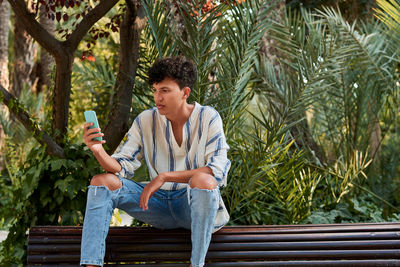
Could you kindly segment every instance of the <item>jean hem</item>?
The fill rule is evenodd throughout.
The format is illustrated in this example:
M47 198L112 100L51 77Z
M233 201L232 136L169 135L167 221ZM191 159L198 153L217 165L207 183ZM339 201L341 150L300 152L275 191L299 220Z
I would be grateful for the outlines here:
M193 267L203 267L205 263L204 262L197 265L192 263L191 263Z
M101 260L84 259L83 259L80 262L80 266L83 266L88 264L92 265L96 265L103 266L103 261Z

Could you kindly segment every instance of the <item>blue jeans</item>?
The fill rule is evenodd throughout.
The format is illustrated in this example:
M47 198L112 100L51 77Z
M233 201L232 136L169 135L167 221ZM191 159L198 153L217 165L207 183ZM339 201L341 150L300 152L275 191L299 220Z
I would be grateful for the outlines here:
M106 186L89 186L87 198L86 210L83 228L81 246L81 265L89 264L103 266L105 251L105 242L114 208L122 209L134 218L158 228L164 229L185 228L191 230L192 251L191 256L191 264L195 267L202 267L204 263L214 227L214 221L219 205L220 193L218 188L212 190L193 188L188 187L183 189L174 191L158 190L148 202L149 210L143 211L140 207L140 196L145 185L121 177L122 187L111 192Z

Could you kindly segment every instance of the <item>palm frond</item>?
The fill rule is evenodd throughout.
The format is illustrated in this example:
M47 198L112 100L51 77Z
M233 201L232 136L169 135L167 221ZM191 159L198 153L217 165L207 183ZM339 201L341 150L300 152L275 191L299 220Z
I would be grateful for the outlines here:
M141 34L141 44L139 48L140 55L135 84L132 104L133 114L131 115L135 116L143 110L153 106L153 97L151 93L150 87L147 82L148 78L147 76L148 70L152 65L156 59L168 56L175 56L179 53L173 39L173 30L170 28L173 26L174 14L175 10L166 2L160 1L155 1L143 0L142 4L146 15L147 23Z
M170 27L173 26L172 19L173 21L173 14L175 10L168 5L162 1L155 1L143 0L142 4L146 14L147 22L147 26L142 37L143 43L146 43L145 47L148 51L148 56L151 56L151 58L146 58L151 65L156 58L161 58L167 56L171 56L176 55L177 51L172 38Z
M196 64L198 72L198 80L192 93L189 100L198 102L202 104L212 105L210 98L213 98L213 89L216 83L214 74L217 59L216 58L220 48L218 44L219 40L217 26L220 21L221 16L225 13L225 8L222 4L214 6L210 10L204 11L203 6L208 2L204 0L197 0L195 1L182 1L178 2L178 8L180 12L181 24L180 29L174 35L176 43L180 53L191 60Z
M268 109L268 118L283 124L292 125L305 119L308 113L308 121L315 136L328 153L333 149L336 155L343 153L349 155L348 150L359 149L366 152L369 145L369 133L371 129L372 117L378 116L387 91L394 87L393 69L397 61L392 53L386 38L380 34L381 25L377 23L356 27L356 24L349 24L338 11L332 8L325 8L316 14L303 10L298 13L288 12L288 17L281 23L274 23L269 36L275 43L280 55L280 67L262 59L263 63L257 66L257 85ZM335 144L330 147L325 144Z
M271 25L271 22L268 16L275 5L272 2L270 6L263 6L260 1L251 0L243 2L239 5L231 5L229 11L230 15L226 17L221 29L221 41L227 45L220 55L218 62L218 66L217 76L226 78L219 85L217 93L219 98L225 101L221 110L228 136L232 135L229 130L235 127L240 127L241 121L240 117L247 105L249 98L253 93L249 88L252 82L254 67L258 58L258 52L261 42L261 38Z
M377 17L383 22L399 36L400 36L400 2L396 0L377 0L376 2L379 8L374 8L375 13L376 12L375 16Z

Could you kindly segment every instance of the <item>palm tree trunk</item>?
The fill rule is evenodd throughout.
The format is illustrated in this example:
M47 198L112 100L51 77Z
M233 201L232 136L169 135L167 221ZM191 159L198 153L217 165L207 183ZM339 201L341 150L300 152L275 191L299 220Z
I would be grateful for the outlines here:
M276 47L275 41L268 37L269 32L265 33L262 39L261 47L260 48L260 52L259 52L261 56L266 58L271 62L275 64L279 64L277 60L279 57L280 52L279 51ZM276 4L276 7L273 14L274 18L280 21L282 20L285 14L286 8L285 10L286 1L284 0L280 0L278 2L276 1L272 3Z
M306 120L302 120L302 121L292 127L291 127L290 131L294 138L297 145L300 147L312 152L322 165L326 163L326 158L324 152L314 139L311 133L310 127L309 126Z
M379 120L380 119L376 118L370 122L370 136L369 140L371 157L372 157L373 161L373 163L376 168L379 167L379 156L381 149L381 139L382 141L381 133L381 129L380 125Z
M311 132L310 127L307 120L303 120L299 123L291 127L290 131L294 138L297 145L304 148L311 150L319 161L323 164L326 163L326 158L323 150L314 139ZM261 45L260 52L261 58L265 58L271 62L275 65L280 64L277 58L284 58L280 53L279 49L276 48L276 42L274 39L268 38L268 31L263 37L262 47ZM281 20L284 18L286 10L285 7L287 1L281 0L278 2L274 2L277 4L273 15L275 20ZM303 117L307 117L305 113L298 117L299 118L294 118L293 121L299 120ZM279 103L276 104L279 105Z
M0 85L8 90L9 86L8 53L8 46L9 26L10 10L10 6L8 2L4 1L0 3ZM0 173L4 169L5 165L2 153L4 145L4 141L5 137L4 130L0 122ZM0 108L0 112L4 114L8 111L3 105Z

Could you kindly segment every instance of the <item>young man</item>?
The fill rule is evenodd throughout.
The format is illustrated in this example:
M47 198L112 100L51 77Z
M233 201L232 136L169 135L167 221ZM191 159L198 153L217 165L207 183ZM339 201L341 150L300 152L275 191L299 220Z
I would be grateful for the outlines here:
M105 250L105 240L114 208L122 209L132 216L157 228L168 229L182 227L191 230L192 249L191 266L196 267L203 266L212 234L226 224L229 218L219 192L219 187L226 185L227 175L230 165L227 155L228 146L223 131L221 118L215 109L195 103L188 105L187 100L197 78L197 72L193 63L181 57L157 60L149 71L149 83L152 85L156 107L141 113L135 120L127 135L128 139L122 146L119 152L109 156L101 146L105 141L94 141L94 137L103 136L99 128L87 129L92 124L84 124L84 141L106 172L93 177L88 190L87 204L82 236L81 253L81 265L92 266L102 266ZM138 183L128 179L134 177L134 172L141 164L142 159L149 169L150 183Z

